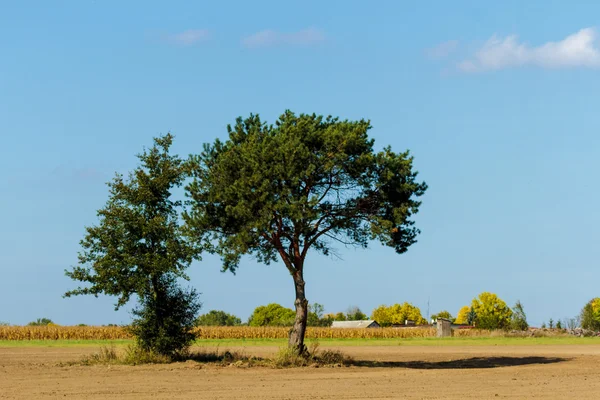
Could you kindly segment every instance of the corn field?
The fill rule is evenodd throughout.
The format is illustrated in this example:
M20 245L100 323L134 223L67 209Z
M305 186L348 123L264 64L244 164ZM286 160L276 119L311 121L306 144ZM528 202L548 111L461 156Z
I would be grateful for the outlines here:
M0 340L106 340L129 339L133 337L122 327L67 326L9 326L0 328ZM375 328L367 329L363 328L349 329L308 327L306 334L306 339L391 339L436 337L436 329L429 327L399 328ZM235 327L198 327L194 329L198 339L284 339L288 337L289 327L257 327L237 326ZM468 329L454 330L454 336L461 337L486 336L491 332Z

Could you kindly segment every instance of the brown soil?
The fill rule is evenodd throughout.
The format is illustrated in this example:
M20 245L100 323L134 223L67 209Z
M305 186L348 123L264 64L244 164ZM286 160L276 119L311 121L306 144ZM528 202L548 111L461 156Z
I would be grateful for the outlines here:
M340 349L357 360L360 365L351 367L286 369L219 367L190 362L165 365L137 366L59 366L60 362L76 360L94 350L89 348L0 348L0 399L73 398L78 399L250 399L422 399L554 398L600 399L600 345L563 345L557 346L539 345L535 346L407 347L345 347ZM242 350L249 355L268 356L277 349L265 347L247 347Z

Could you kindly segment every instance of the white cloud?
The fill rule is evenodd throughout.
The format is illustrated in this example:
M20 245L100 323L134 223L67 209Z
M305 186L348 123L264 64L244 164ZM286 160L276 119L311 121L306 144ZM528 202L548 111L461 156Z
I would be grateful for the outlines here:
M184 46L190 46L206 40L211 36L208 30L198 29L190 29L192 30L187 30L180 33L168 35L166 36L166 40L171 43Z
M491 38L469 59L465 60L458 64L458 68L465 72L476 72L517 67L532 66L551 69L562 68L600 68L600 49L597 42L597 32L592 28L585 28L557 42L548 42L537 47L533 47L525 43L519 42L518 37L513 35L502 38L495 36Z
M297 32L287 33L279 32L271 30L267 30L261 31L243 38L242 43L245 47L252 48L276 46L277 45L302 45L306 46L323 42L325 39L325 35L323 31L315 28L308 28Z
M440 59L448 57L451 54L457 49L459 42L456 40L451 40L440 44L433 48L428 49L424 50L427 56L432 59Z

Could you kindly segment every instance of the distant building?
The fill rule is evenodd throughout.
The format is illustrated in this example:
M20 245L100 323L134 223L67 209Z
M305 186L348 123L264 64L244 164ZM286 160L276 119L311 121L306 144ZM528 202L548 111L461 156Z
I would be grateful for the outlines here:
M358 320L356 321L333 321L331 328L380 328L380 325L376 321L372 320Z

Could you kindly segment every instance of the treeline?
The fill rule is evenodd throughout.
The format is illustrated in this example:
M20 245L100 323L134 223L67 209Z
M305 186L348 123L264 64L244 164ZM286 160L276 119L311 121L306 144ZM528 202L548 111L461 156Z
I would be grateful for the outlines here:
M472 300L471 305L464 306L457 312L456 316L445 310L431 315L431 322L441 318L447 319L455 324L472 326L479 329L492 330L496 329L527 330L529 326L523 305L519 301L511 308L494 293L484 292ZM387 306L383 305L374 309L369 316L356 306L349 307L346 312L324 313L325 307L318 303L310 304L307 326L316 327L330 327L334 321L350 321L371 319L376 321L383 327L395 325L403 325L406 320L414 321L416 325L425 325L429 322L423 317L419 308L408 302ZM195 326L243 326L266 327L289 327L294 323L295 312L291 309L275 303L255 308L248 320L244 322L241 318L221 310L212 310L199 316L195 322ZM576 317L555 320L551 318L542 324L540 328L561 329L570 329L581 328L594 331L600 331L600 297L590 300ZM39 318L30 322L26 326L58 326L50 318ZM0 326L8 326L8 322L0 322ZM115 323L102 326L116 327ZM76 326L85 326L84 323Z
M455 324L472 326L479 329L492 330L496 329L515 330L527 330L529 326L523 304L518 300L512 308L494 293L484 292L472 300L471 304L462 307L454 316L448 311L444 310L430 316L432 321L442 318L448 319ZM417 325L424 325L429 323L423 316L420 309L407 301L401 304L383 305L376 308L369 315L363 313L359 307L354 306L343 312L325 314L323 305L317 303L310 305L307 326L324 327L331 326L334 321L347 321L372 319L378 322L380 326L385 327L396 325L404 325L406 320L412 321ZM235 316L222 311L214 310L200 316L197 320L197 326L290 326L294 323L295 313L292 309L274 303L257 307L246 322ZM545 322L540 328L563 329L580 327L600 332L600 298L596 298L589 301L576 318L555 321L551 319L546 326Z

